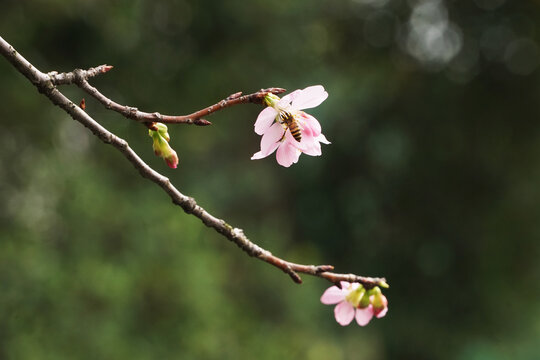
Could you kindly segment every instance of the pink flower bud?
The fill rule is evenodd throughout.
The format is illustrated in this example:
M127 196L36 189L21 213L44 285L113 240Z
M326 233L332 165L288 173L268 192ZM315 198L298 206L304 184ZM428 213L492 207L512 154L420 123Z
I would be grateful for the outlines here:
M372 289L373 295L370 296L370 301L373 307L373 310L374 314L377 318L381 318L385 316L388 310L388 302L386 297L381 292L379 287L374 287L376 288Z
M171 148L171 152L169 156L164 158L167 164L170 168L176 169L179 162L179 159L176 152L172 149Z

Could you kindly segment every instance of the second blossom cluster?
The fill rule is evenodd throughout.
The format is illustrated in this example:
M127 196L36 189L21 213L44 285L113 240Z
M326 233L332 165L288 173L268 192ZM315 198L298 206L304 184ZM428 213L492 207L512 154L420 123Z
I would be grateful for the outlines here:
M367 325L373 317L380 318L384 317L388 310L388 302L378 286L368 289L358 283L351 283L342 281L340 284L341 288L337 286L333 286L327 289L323 294L321 298L322 303L328 305L337 304L334 310L335 319L340 325L344 326L349 325L355 318L358 325L363 326Z

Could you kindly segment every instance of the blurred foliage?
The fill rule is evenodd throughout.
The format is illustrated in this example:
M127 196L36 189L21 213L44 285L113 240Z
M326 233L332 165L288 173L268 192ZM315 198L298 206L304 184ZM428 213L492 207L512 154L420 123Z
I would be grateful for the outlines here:
M293 89L323 83L331 97L314 111L332 145L324 146L322 158L304 156L290 169L280 168L273 158L250 161L260 141L251 128L260 108L254 105L239 106L210 116L213 127L170 126L171 143L180 156L180 168L171 170L153 154L146 128L106 110L86 95L87 111L110 130L127 139L141 156L209 211L244 229L249 237L276 254L297 262L335 264L338 271L386 277L392 287L385 292L390 302L388 316L364 328L336 325L331 308L321 305L318 298L329 284L304 276L305 285L295 286L285 274L250 258L195 219L173 206L160 189L142 178L111 146L105 146L42 96L5 61L0 59L0 229L0 359L491 359L539 359L540 326L540 210L539 3L498 0L452 1L422 0L289 1L85 0L3 0L0 4L0 34L42 71L66 71L108 63L116 69L91 81L114 100L150 111L184 115L238 91L251 92L263 87L278 86ZM77 89L61 88L75 102L86 96Z

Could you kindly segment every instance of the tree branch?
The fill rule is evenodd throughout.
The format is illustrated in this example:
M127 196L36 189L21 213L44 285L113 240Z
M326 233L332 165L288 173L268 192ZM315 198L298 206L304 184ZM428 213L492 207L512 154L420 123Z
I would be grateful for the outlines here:
M68 85L76 83L78 79L83 79L88 80L88 79L107 72L111 70L114 66L105 64L86 70L77 69L71 72L65 73L59 73L56 71L52 71L46 74L55 85Z
M303 282L298 273L303 273L326 279L337 284L341 281L356 282L362 283L367 289L376 286L388 287L384 278L375 278L363 277L352 274L340 274L331 272L334 268L330 265L303 265L289 262L273 255L268 251L251 242L244 234L242 230L231 226L223 220L213 216L196 203L194 199L183 194L171 184L170 180L153 169L148 165L131 149L126 141L107 130L58 90L55 85L75 83L86 91L87 78L106 72L108 66L104 65L87 70L75 70L74 72L61 74L54 72L46 74L38 70L22 56L8 43L0 36L0 52L15 68L32 82L38 90L50 99L52 103L58 106L68 113L73 119L81 123L106 144L110 144L123 154L126 159L130 161L143 177L148 179L162 188L169 196L174 204L178 205L187 213L196 216L207 226L212 228L234 243L250 256L255 257L280 269L287 274L297 283ZM259 102L267 92L281 93L283 89L271 88L250 95L242 96L239 92L218 103L207 108L186 116L173 118L195 121L203 115L212 113L225 107L248 102ZM135 114L144 114L130 117L143 121L162 120L163 115L154 115L135 111Z
M224 108L243 103L261 103L267 93L280 94L287 90L280 88L274 88L262 89L255 93L242 96L241 92L235 93L215 104L188 115L174 116L176 115L166 115L155 112L150 113L140 111L135 107L118 104L104 95L97 89L89 84L88 79L97 75L108 72L113 67L109 65L101 65L87 70L76 69L71 72L65 73L59 73L54 71L47 74L54 85L64 85L75 84L90 95L96 99L106 107L121 114L127 118L142 122L156 122L182 124L192 124L202 126L210 125L212 123L202 118Z

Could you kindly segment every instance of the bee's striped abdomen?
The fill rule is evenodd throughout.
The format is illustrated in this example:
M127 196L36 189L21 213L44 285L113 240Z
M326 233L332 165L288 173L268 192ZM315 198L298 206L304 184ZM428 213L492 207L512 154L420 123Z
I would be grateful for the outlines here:
M301 129L293 115L288 112L284 111L280 113L280 117L284 124L286 124L290 131L292 136L297 142L301 142L302 136Z
M302 138L302 136L300 128L295 120L289 125L290 132L291 130L291 135L293 136L296 141L300 142Z

